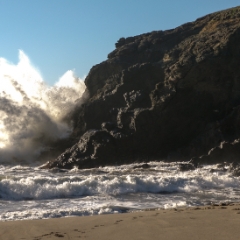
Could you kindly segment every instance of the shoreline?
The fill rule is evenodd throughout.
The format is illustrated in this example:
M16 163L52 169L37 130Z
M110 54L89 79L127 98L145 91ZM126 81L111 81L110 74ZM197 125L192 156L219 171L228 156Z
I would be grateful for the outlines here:
M181 207L170 209L150 209L138 212L100 215L73 217L57 218L37 220L23 220L0 222L0 239L8 240L21 239L30 240L65 239L100 239L104 240L151 239L176 239L180 240L201 239L213 239L234 240L239 238L240 232L240 203L227 203L196 207Z

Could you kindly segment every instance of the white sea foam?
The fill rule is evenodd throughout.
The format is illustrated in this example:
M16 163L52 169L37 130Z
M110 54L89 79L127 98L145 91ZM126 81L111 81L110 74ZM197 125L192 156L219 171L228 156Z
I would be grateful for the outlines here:
M12 167L8 167L4 166L0 167L0 220L31 219L99 214L122 212L139 210L149 208L169 208L179 206L190 206L208 204L212 202L227 201L240 201L240 193L239 177L233 177L229 171L209 171L212 169L218 169L215 165L203 167L192 171L182 172L178 170L178 163L150 162L150 169L141 169L135 168L138 164L127 165L116 167L108 167L83 170L73 170L62 172L53 173L53 171L46 171L35 168L18 166Z
M173 172L170 174L165 174L157 172L154 174L144 171L140 173L132 171L131 174L129 173L119 175L119 173L112 174L106 173L107 174L98 173L87 175L72 175L74 174L53 175L49 174L48 176L42 175L35 172L27 176L18 174L18 176L6 175L6 178L2 178L0 185L1 198L11 200L38 199L46 199L59 198L88 196L103 194L116 196L126 194L143 192L154 193L170 193L179 192L190 193L202 191L206 189L214 189L211 191L218 191L218 189L238 188L239 183L239 179L228 176L228 174L218 175L211 174L207 172L200 173L196 171L192 173Z
M20 49L19 54L19 63L15 65L8 62L5 58L0 58L0 82L1 80L0 90L0 163L6 162L31 161L37 157L49 144L57 140L68 136L71 131L71 126L64 119L73 108L77 99L80 99L85 89L85 85L83 81L75 76L73 71L67 71L54 86L47 86L42 78L40 73L36 68L32 66L28 57ZM77 102L81 105L81 100Z

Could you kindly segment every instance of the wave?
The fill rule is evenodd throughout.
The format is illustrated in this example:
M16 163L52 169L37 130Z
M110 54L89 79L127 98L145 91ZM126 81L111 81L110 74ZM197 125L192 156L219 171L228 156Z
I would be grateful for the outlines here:
M73 71L70 70L65 73L54 86L48 86L44 81L39 71L33 66L25 53L19 49L19 61L16 65L9 62L5 58L0 58L0 77L1 81L0 92L0 163L29 162L34 161L43 152L47 150L49 145L52 143L65 138L72 132L71 122L67 122L65 118L77 103L82 105L81 97L85 90L85 85L83 80L75 76Z
M221 196L231 195L236 197L239 187L239 178L230 176L227 172L211 173L209 167L187 172L179 172L176 166L173 171L172 166L164 166L168 171L162 172L161 169L150 170L139 170L127 168L113 172L107 168L78 171L67 171L63 173L57 173L46 172L37 169L21 170L15 170L8 174L2 172L0 184L0 198L7 200L23 200L27 199L36 200L60 198L65 198L101 195L117 196L134 193L144 193L165 194L178 193L210 194ZM161 167L161 164L156 165Z
M48 171L26 166L9 166L0 165L0 221L27 219L35 219L92 215L99 214L118 213L129 212L152 208L165 208L197 206L223 202L240 202L239 191L239 177L233 177L229 171L220 170L217 165L212 165L204 166L195 170L183 172L179 171L179 163L149 162L149 169L140 169L141 164L134 164L82 170L76 169L60 171L53 169ZM212 169L218 169L218 171L212 171Z

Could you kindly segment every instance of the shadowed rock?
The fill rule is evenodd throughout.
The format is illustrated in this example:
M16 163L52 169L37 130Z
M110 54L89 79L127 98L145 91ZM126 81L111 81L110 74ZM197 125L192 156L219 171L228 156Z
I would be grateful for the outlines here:
M240 151L238 140L240 136L240 70L239 66L240 56L240 7L230 9L211 14L171 30L163 31L156 31L128 38L121 38L116 44L116 49L108 55L108 59L92 68L85 81L87 87L86 92L89 97L85 104L78 108L72 113L73 131L71 139L77 139L75 145L67 150L56 159L47 163L45 167L71 168L75 166L82 168L94 167L135 162L145 162L151 160L189 160L194 157L195 161L210 163L228 161L239 161Z

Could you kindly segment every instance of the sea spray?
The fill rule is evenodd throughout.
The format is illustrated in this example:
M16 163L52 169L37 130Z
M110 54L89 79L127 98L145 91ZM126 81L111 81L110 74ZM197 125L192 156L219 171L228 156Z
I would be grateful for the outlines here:
M73 71L67 71L54 86L48 86L42 78L40 73L31 63L29 59L21 49L19 52L19 62L15 65L8 62L5 58L0 58L0 79L1 83L0 88L0 163L23 162L32 162L54 142L67 137L71 132L71 123L64 121L65 117L72 111L76 103L81 104L81 97L85 89L85 85L82 79L75 76Z

